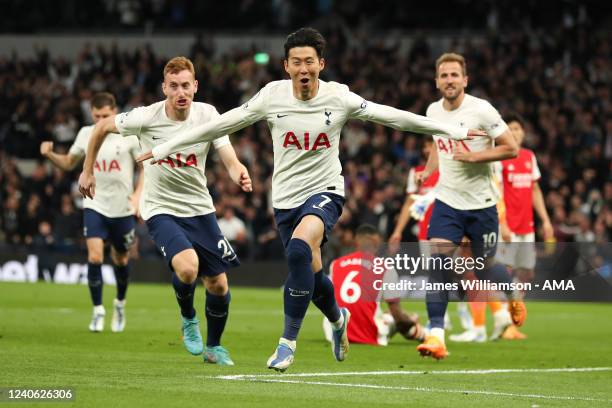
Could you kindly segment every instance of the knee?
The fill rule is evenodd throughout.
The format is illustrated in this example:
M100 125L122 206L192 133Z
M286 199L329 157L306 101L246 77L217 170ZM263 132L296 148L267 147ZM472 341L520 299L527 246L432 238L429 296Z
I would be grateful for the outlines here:
M287 260L289 264L306 264L310 265L312 261L312 251L309 245L303 240L294 238L290 240L289 244L287 246L286 252Z
M111 253L111 257L113 261L114 264L118 266L125 266L128 264L129 260L129 256L128 252L117 252L113 250Z
M208 277L204 279L204 283L206 290L210 293L214 295L222 296L228 293L229 289L227 279L225 273L220 274L214 277Z
M182 282L190 284L194 282L198 276L199 264L198 260L197 255L194 254L194 256L182 256L178 255L173 258L172 265L175 272L178 277Z
M95 264L102 264L103 262L103 251L97 250L89 250L88 253L88 263Z

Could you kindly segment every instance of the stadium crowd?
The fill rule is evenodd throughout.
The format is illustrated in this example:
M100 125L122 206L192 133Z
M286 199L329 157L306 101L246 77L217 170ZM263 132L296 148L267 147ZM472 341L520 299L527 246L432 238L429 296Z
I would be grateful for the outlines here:
M523 28L510 31L490 31L484 41L457 39L449 49L465 54L470 81L468 93L486 98L503 114L516 111L527 119L527 146L536 152L542 174L541 185L558 241L605 242L612 239L612 108L610 91L612 84L612 45L608 36L599 33L577 20L550 30ZM163 66L169 56L156 55L147 45L130 53L93 44L85 47L75 61L51 57L45 49L39 49L36 58L0 57L0 243L73 251L82 250L80 198L75 186L79 171L65 172L49 167L39 155L40 141L53 140L58 150L69 148L81 126L90 123L89 100L95 91L113 92L122 111L159 101ZM352 231L361 223L375 224L384 236L389 236L404 198L407 172L421 161L421 137L355 121L345 127L340 149L348 195L344 210L326 254L332 258L346 252L353 241ZM322 79L342 82L367 99L423 114L429 103L439 98L433 82L435 56L424 36L416 38L409 53L364 37L351 47L346 28L335 24L324 31L328 40L327 63ZM262 122L232 136L238 156L249 168L254 185L252 194L242 193L212 156L207 166L207 177L224 233L238 248L238 253L245 259L270 259L282 257L282 246L274 227L269 194L273 162L270 136L266 123ZM286 77L278 55L273 55L268 64L256 64L251 51L219 55L210 42L200 39L191 46L190 58L194 61L200 88L195 100L210 102L221 112L243 103L266 82ZM138 230L141 254L156 253L142 222ZM41 159L30 175L22 174L16 165L19 158ZM404 240L414 240L414 230L406 227Z
M187 30L209 30L233 32L242 30L285 33L287 29L330 22L340 22L369 31L397 29L442 29L461 30L480 29L484 25L506 29L515 27L515 20L534 27L555 26L561 21L567 25L575 20L600 25L606 18L605 3L597 0L567 1L560 3L554 0L511 2L448 0L444 2L444 13L448 16L460 16L460 18L440 18L440 5L436 3L395 0L376 1L366 0L228 0L221 2L182 0L102 0L49 2L45 0L3 0L3 12L0 16L0 32L37 33L80 31L85 27L91 32L121 31L126 32L173 32Z

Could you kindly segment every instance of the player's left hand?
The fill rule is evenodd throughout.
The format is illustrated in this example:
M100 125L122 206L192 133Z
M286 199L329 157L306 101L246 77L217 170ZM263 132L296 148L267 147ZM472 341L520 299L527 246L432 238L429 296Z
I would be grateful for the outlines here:
M152 151L150 151L143 154L136 158L136 162L139 163L141 163L145 161L153 158L153 154ZM157 162L154 160L152 160L150 164L154 164Z
M456 144L454 148L453 149L453 159L459 161L469 163L475 162L474 158L473 153L465 150L461 144Z

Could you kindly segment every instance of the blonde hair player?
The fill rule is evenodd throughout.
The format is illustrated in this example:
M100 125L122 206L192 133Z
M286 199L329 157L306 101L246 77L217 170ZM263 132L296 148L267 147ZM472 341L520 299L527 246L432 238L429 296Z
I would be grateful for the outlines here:
M469 239L473 256L486 258L485 269L476 271L476 277L509 286L507 294L510 298L509 307L512 318L517 325L522 325L526 316L525 304L520 300L520 293L511 290L512 281L504 266L494 261L498 237L498 216L496 206L499 195L492 178L491 162L517 157L518 147L508 127L494 107L487 101L468 94L464 91L468 84L467 67L463 56L453 53L444 53L435 63L435 83L443 98L429 105L427 112L428 117L456 125L484 129L489 137L456 142L434 134L435 149L429 157L426 169L418 177L420 181L426 180L434 169L439 168L439 179L435 189L435 200L427 237L432 243L432 258L443 258L433 265L443 265L447 257L451 256L465 236ZM436 359L445 358L448 354L445 342L444 317L448 303L448 290L434 290L454 279L454 271L436 267L429 270L429 281L433 289L426 291L426 301L431 328L429 337L417 349L422 356L430 356Z

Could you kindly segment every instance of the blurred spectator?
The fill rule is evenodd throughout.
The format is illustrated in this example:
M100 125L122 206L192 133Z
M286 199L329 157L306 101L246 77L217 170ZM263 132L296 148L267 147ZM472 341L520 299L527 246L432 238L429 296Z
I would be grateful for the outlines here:
M247 233L245 224L241 219L236 216L232 207L226 206L223 212L223 216L218 221L221 232L230 243L239 256L246 257L248 256L247 250L248 252Z
M82 218L81 214L75 211L71 197L67 193L61 196L60 210L56 212L53 221L56 240L56 248L65 252L72 252L76 250L79 238L82 236Z
M38 225L38 229L36 233L32 238L30 246L33 253L37 254L38 260L39 280L43 280L48 282L53 281L54 273L56 264L55 257L55 239L53 235L51 224L47 221L41 221Z

